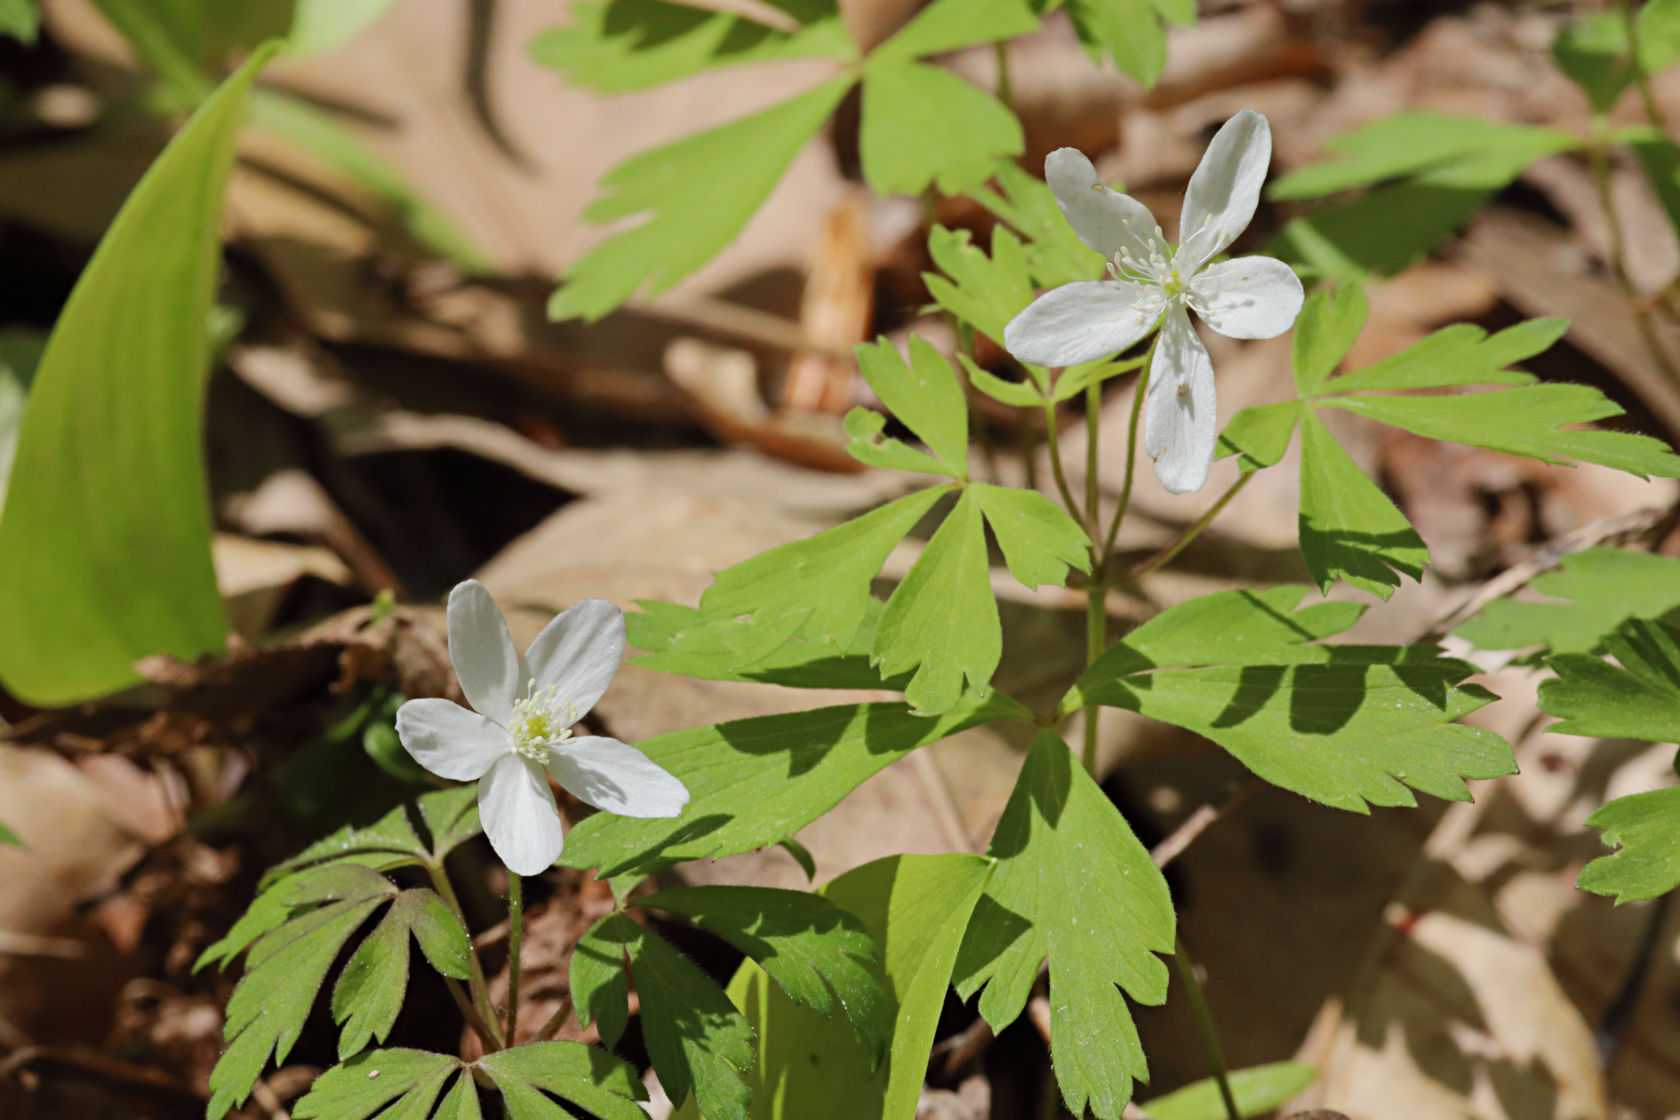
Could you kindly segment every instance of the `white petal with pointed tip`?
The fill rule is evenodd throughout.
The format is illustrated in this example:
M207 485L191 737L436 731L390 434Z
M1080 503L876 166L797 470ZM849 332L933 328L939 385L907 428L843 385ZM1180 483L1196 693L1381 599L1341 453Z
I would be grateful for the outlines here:
M450 656L465 697L475 710L504 725L510 719L514 704L525 694L529 682L501 612L484 586L476 580L466 580L453 589L448 600L447 617Z
M445 699L426 698L406 701L396 713L395 726L402 745L420 766L437 776L456 781L476 781L500 758L510 753L511 745L506 730L485 716Z
M1262 256L1237 257L1211 265L1198 272L1190 283L1189 304L1209 326L1224 336L1241 339L1269 339L1282 334L1292 326L1303 305L1304 295L1302 283L1294 271L1280 260Z
M650 760L641 750L609 737L586 736L573 739L550 755L549 771L558 783L578 798L599 809L624 816L644 818L677 817L690 798L682 782Z
M559 699L576 704L578 717L587 713L605 692L621 664L627 637L623 613L617 606L603 599L587 599L576 603L547 624L526 651L526 663L540 687L554 688Z
M1181 247L1176 261L1181 275L1188 276L1231 245L1253 218L1271 158L1272 145L1269 124L1263 115L1244 109L1228 120L1215 136L1190 181L1182 209L1179 237Z
M532 876L548 869L561 854L565 837L556 804L542 767L510 752L496 762L479 782L478 795L481 823L494 851L512 873Z
M1161 288L1150 285L1111 281L1074 282L1046 292L1011 320L1005 329L1005 347L1020 361L1043 366L1070 366L1114 354L1136 343L1150 331L1167 303Z
M1158 224L1148 208L1130 196L1116 192L1101 182L1091 161L1076 148L1060 148L1046 158L1045 177L1060 207L1076 234L1085 245L1111 259L1116 253L1127 253L1146 261L1153 254L1166 255L1166 244Z
M1217 402L1210 358L1182 308L1174 308L1167 316L1153 357L1145 407L1145 449L1155 461L1155 474L1165 489L1173 493L1195 492L1205 484L1217 440Z

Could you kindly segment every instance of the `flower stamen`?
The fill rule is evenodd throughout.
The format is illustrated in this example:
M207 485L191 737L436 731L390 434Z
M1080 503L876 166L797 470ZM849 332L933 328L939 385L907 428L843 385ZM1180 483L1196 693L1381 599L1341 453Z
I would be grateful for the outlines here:
M552 751L561 747L573 737L572 726L582 717L575 703L559 699L556 688L539 689L534 681L527 696L515 704L507 729L514 752L540 765L546 765Z

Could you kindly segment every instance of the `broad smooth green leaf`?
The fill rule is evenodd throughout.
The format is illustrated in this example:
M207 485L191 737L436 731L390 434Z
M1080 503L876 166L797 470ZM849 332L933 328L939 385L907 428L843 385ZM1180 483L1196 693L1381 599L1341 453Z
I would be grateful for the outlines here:
M678 913L732 944L762 967L788 997L822 1014L838 1007L850 1021L856 1034L877 1056L884 1056L893 1025L893 1008L879 972L878 950L859 919L819 894L757 887L705 886L667 890L635 901L640 906Z
M1668 787L1618 798L1602 806L1588 818L1587 825L1603 830L1605 843L1621 850L1587 864L1576 883L1580 889L1615 896L1618 903L1654 898L1680 885L1680 787Z
M1442 656L1434 646L1377 646L1313 644L1346 628L1358 614L1346 604L1326 603L1295 610L1307 590L1298 586L1207 595L1163 612L1102 654L1063 700L1063 713L1094 703L1128 709L1196 732L1226 748L1260 778L1332 807L1364 813L1371 806L1415 805L1412 789L1448 800L1468 800L1465 780L1499 777L1516 771L1510 746L1496 734L1455 722L1494 698L1483 688L1463 683L1477 671L1471 664Z
M448 1080L465 1066L455 1056L402 1048L368 1051L338 1064L318 1077L308 1093L291 1108L295 1120L367 1120L378 1112L381 1118L401 1116L425 1120ZM470 1073L460 1080L471 1086ZM380 1111L393 1102L390 1111Z
M967 931L956 966L958 992L966 999L983 988L979 1011L998 1032L1017 1018L1025 1006L1040 965L1049 957L1052 1061L1065 1103L1074 1116L1084 1116L1087 1108L1101 1120L1117 1120L1132 1094L1133 1081L1147 1079L1146 1059L1122 989L1139 1002L1155 1005L1166 999L1168 972L1156 953L1171 953L1175 938L1175 916L1166 881L1115 806L1075 760L1057 732L1043 728L1026 761L987 852L998 864Z
M749 1091L742 1078L754 1061L754 1031L721 990L693 963L657 935L618 912L597 921L579 944L573 957L587 956L593 963L580 975L575 962L570 980L579 1020L584 1026L597 1016L608 1016L608 1023L619 1024L628 1012L616 1004L624 990L615 980L610 987L599 986L615 958L621 966L626 955L634 972L644 1040L660 1081L673 1103L680 1105L692 1092L702 1114L710 1120L747 1120Z
M955 478L965 478L968 441L966 401L960 384L948 361L931 345L919 336L911 336L909 364L890 341L882 337L874 344L861 344L855 347L859 368L866 382L892 414L925 442L934 455L946 464Z
M600 867L604 877L617 877L632 871L647 874L682 860L730 855L775 843L829 810L858 784L911 751L968 728L1005 719L1032 718L1020 705L994 694L985 699L969 698L937 720L916 715L903 703L856 704L740 720L656 736L636 744L648 757L683 781L691 797L681 816L666 821L597 814L578 823L568 836L561 863L577 868Z
M1680 628L1663 622L1633 618L1604 638L1605 651L1614 659L1615 664L1585 653L1561 653L1546 662L1558 675L1541 683L1540 710L1561 720L1547 729L1552 732L1600 737L1637 738L1657 742L1680 742Z
M562 70L568 83L606 94L644 89L716 67L782 59L825 57L844 63L858 56L841 20L834 0L769 0L775 7L796 21L800 28L792 33L722 11L662 0L589 0L569 6L570 24L539 34L528 46L535 61Z
M988 484L974 484L971 488L1012 573L1023 585L1034 588L1048 584L1062 587L1067 581L1069 568L1090 572L1089 539L1084 531L1063 508L1036 491L1001 487Z
M867 66L863 82L860 151L864 176L876 193L919 195L933 185L946 194L958 194L986 182L1000 159L1020 154L1025 146L1020 123L1006 105L945 69L912 60L883 58L878 51Z
M1541 384L1467 395L1423 396L1354 396L1326 398L1325 405L1346 409L1431 439L1466 444L1555 463L1577 460L1600 464L1644 477L1680 477L1680 459L1659 439L1633 433L1566 427L1622 415L1623 409L1592 387L1570 384Z
M1333 290L1316 291L1307 299L1295 325L1292 341L1294 378L1298 393L1303 397L1311 396L1319 390L1354 344L1368 316L1369 304L1362 287L1357 281L1345 281Z
M293 15L288 40L291 52L300 55L325 53L344 45L381 20L395 4L397 0L293 0Z
M1563 557L1560 570L1538 575L1529 586L1535 591L1562 602L1498 600L1485 607L1480 614L1457 627L1454 634L1483 649L1522 649L1541 645L1555 653L1587 652L1597 647L1602 637L1633 617L1659 617L1680 608L1680 560L1647 553L1605 548L1586 550Z
M968 854L894 856L864 865L829 882L822 894L860 919L873 941L882 947L895 1025L886 1062L878 1062L870 1047L858 1041L846 1017L837 1009L822 1014L792 1000L751 960L744 962L728 988L729 996L757 1031L757 1063L748 1076L751 1120L912 1120L959 945L991 869L989 861ZM700 1120L692 1104L676 1111L672 1120Z
M0 521L0 677L13 694L34 705L57 706L101 696L138 682L135 662L160 651L188 660L224 650L228 626L210 555L211 525L201 432L209 357L208 324L218 277L222 201L248 89L273 50L259 51L203 105L136 185L76 284L46 345L19 428L13 473Z
M1322 592L1326 593L1338 578L1386 600L1401 583L1402 575L1418 579L1429 559L1427 547L1402 513L1359 468L1338 443L1320 418L1310 413L1303 417L1300 481L1299 543L1303 558Z
M28 393L45 346L46 336L26 329L0 328L0 503L9 479L16 449L17 435Z
M989 579L989 562L979 501L972 489L966 490L887 602L875 635L874 659L884 676L915 670L904 696L919 713L937 714L952 710L967 690L985 690L1002 654L1001 624Z
M893 549L948 490L935 488L906 496L841 525L805 539L776 547L720 572L700 600L703 621L671 639L670 650L733 656L729 667L736 671L749 669L784 647L793 637L848 648L871 613L870 584Z
M1496 192L1508 185L1532 162L1579 146L1579 139L1566 132L1416 111L1385 118L1331 142L1328 148L1340 158L1304 168L1273 183L1270 197L1281 200L1313 198L1352 188L1388 183L1355 200L1290 220L1273 249L1322 275L1377 273L1389 276L1407 267L1455 229Z
M647 1099L647 1092L633 1068L600 1049L571 1041L547 1041L509 1048L480 1058L473 1067L487 1075L500 1091L514 1120L569 1120L573 1114L556 1106L547 1095L566 1100L602 1120L646 1120L646 1114L635 1102Z
M704 264L738 234L795 157L852 85L851 77L837 77L769 109L633 157L610 170L600 183L606 194L584 212L585 221L599 225L639 216L641 222L601 243L570 267L548 307L551 318L599 318L645 287L649 295L662 292Z
M1278 1062L1232 1071L1229 1075L1229 1084L1240 1114L1244 1118L1257 1117L1270 1113L1309 1086L1318 1075L1313 1068L1292 1062ZM1227 1114L1217 1082L1209 1078L1149 1101L1143 1106L1151 1120L1226 1120Z
M10 36L27 45L33 45L37 40L39 29L39 0L0 0L0 36Z
M306 872L301 878L357 870L370 877L361 888L284 922L249 945L246 971L228 1003L224 1033L229 1044L211 1073L208 1120L217 1120L230 1109L242 1104L271 1055L276 1063L283 1062L300 1035L305 1020L328 971L347 939L374 911L397 893L397 889L375 872L349 865Z
M471 941L460 921L436 893L424 888L404 891L393 900L384 917L347 962L335 985L331 1003L334 1020L342 1024L338 1050L340 1061L364 1049L374 1041L383 1043L400 1012L408 984L411 937L418 941L427 960L439 973L460 980L467 980Z

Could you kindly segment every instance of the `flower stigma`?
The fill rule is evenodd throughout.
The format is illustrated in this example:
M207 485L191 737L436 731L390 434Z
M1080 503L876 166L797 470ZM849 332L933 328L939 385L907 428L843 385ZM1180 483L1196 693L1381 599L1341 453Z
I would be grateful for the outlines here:
M540 765L547 765L551 751L561 748L573 736L572 727L582 716L573 702L559 699L555 687L539 690L534 682L527 696L516 703L507 728L514 753Z

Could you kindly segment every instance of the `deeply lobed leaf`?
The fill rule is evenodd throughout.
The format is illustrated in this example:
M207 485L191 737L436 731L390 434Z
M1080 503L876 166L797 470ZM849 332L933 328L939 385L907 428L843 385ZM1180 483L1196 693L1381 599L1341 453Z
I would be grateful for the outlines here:
M1537 576L1529 587L1555 601L1496 600L1455 630L1456 635L1483 649L1522 649L1538 646L1555 653L1584 653L1597 647L1602 637L1632 617L1657 618L1680 609L1680 560L1646 553L1603 548L1586 550L1562 557L1560 569Z
M1578 888L1615 897L1618 903L1654 898L1680 886L1680 803L1680 787L1673 786L1622 797L1603 805L1588 818L1587 825L1603 830L1605 843L1621 850L1590 862L1579 875Z

